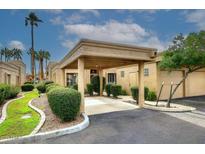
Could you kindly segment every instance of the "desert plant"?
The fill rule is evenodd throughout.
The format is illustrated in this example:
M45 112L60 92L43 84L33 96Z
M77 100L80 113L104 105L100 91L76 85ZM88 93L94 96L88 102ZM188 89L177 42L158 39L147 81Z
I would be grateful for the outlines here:
M50 91L49 91L47 95L48 97L49 104L54 114L59 117L62 121L71 121L75 119L79 112L80 108L81 96L79 92L73 89L69 88L55 88Z
M21 86L22 91L32 91L34 89L34 85L32 84L25 84Z
M113 84L111 87L111 93L115 99L116 98L120 95L120 94L122 90L122 89L121 85L119 85Z
M90 96L93 96L93 85L91 84L87 84L87 91Z
M19 87L11 86L10 90L9 91L9 98L13 98L17 97L18 93L20 92L20 88Z

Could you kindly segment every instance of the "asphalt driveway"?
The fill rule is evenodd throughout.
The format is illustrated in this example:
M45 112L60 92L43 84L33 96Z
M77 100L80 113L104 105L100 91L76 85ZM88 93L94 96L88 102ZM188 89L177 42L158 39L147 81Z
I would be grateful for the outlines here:
M101 143L105 143L109 144L114 143L124 144L129 143L133 144L134 143L195 143L205 143L205 128L168 115L163 113L144 109L134 109L134 110L114 112L90 116L91 125L88 128L80 132L72 134L54 138L41 141L37 141L34 143L88 143L86 144L92 143L96 144Z

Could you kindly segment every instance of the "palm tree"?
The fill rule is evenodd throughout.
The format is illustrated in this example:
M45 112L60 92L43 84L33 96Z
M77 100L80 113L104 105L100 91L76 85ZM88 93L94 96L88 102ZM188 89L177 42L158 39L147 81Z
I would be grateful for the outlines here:
M47 64L48 60L50 60L51 55L50 55L49 51L45 51L45 55L44 55L46 66L46 79L48 75L48 69L47 71L48 67L47 68L48 64L48 62Z
M8 62L10 59L12 55L11 50L10 50L7 48L2 49L4 50L4 54L5 62Z
M22 60L22 50L20 49L14 48L13 51L13 56L14 60Z
M39 79L42 80L44 79L44 75L43 64L45 56L45 51L41 50L38 52L37 51L36 57L37 55L37 59L39 62Z
M38 18L34 12L30 12L32 13L29 13L28 17L25 17L25 26L28 26L28 23L31 27L31 69L32 77L34 80L35 72L35 60L34 45L34 26L38 27L38 23L40 22L44 22L42 20Z
M0 54L0 60L3 61L3 57L5 54L5 50L3 49L1 49Z

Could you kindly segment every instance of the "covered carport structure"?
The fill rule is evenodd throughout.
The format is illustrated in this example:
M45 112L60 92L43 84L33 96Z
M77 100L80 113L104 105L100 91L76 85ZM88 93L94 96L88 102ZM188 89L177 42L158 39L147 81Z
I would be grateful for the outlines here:
M84 81L85 77L84 76L85 69L96 69L99 71L100 81L100 94L102 97L103 91L103 69L105 69L123 66L134 64L138 64L139 68L138 67L139 99L139 106L143 108L144 100L144 63L155 60L156 53L156 49L122 44L106 42L91 40L85 39L81 39L77 44L60 62L60 69L63 75L62 82L65 83L65 69L78 69L78 90L81 94L81 107L80 109L81 113L85 111L84 98Z

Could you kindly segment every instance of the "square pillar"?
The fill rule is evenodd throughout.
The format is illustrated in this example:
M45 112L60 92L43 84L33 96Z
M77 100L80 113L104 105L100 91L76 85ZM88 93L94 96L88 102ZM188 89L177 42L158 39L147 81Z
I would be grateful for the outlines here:
M103 70L101 69L99 69L99 73L100 83L100 96L103 96Z
M84 71L85 73L84 68L84 58L80 57L82 58L78 58L78 90L81 94L81 98L80 113L81 113L85 112L84 97Z
M144 62L142 61L140 62L139 63L139 69L138 67L139 71L138 76L139 90L139 98L138 103L140 107L143 107L145 99L144 101Z

